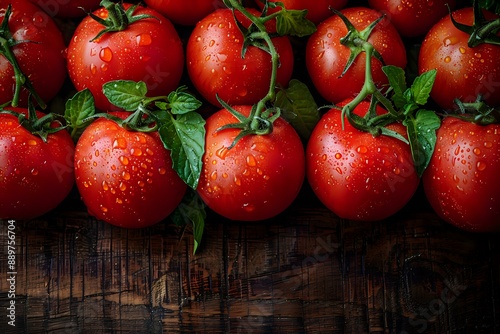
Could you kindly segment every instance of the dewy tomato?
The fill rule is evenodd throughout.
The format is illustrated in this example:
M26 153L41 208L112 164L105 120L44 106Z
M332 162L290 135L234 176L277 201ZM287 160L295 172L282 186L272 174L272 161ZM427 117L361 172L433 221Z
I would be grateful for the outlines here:
M308 180L313 190L323 204L333 212L342 218L363 221L374 221L384 219L396 213L411 199L419 184L419 179L415 170L409 145L398 139L382 135L375 137L370 133L357 130L346 120L342 130L341 111L335 108L328 111L321 119L314 129L307 146L306 155L306 171ZM359 115L364 115L368 109L369 102L363 102L355 108L354 112ZM395 123L387 126L392 130L406 136L405 127L401 124ZM378 113L384 113L383 108L379 107Z
M141 19L129 24L126 29L119 31L106 32L100 37L92 41L105 27L100 23L89 16L84 18L78 26L69 45L67 54L69 75L73 83L78 90L89 89L95 98L96 107L104 111L117 110L104 95L101 89L104 83L114 80L129 80L145 82L150 96L159 96L166 95L177 88L183 72L184 60L184 53L182 43L172 23L158 12L138 5L131 15L150 15L154 17ZM101 8L93 13L102 20L108 18L110 12L105 8ZM131 4L123 4L125 9L130 8Z
M222 126L235 122L236 118L228 110L222 109L213 114L207 119L206 128L206 149L203 159L203 169L197 190L206 205L219 214L229 219L243 221L254 221L267 219L276 216L287 208L297 196L303 183L305 172L305 161L303 145L298 135L290 124L280 118L274 122L272 133L267 135L248 135L239 140L235 146L228 150L235 138L239 133L240 129L227 129L216 131ZM235 106L236 110L245 115L249 114L251 106Z
M423 176L423 183L426 195L430 203L438 215L451 224L468 231L481 232L500 232L500 124L493 124L484 126L478 125L452 117L446 117L437 133L438 137L434 154Z
M346 73L341 76L351 53L350 48L341 44L340 39L346 36L348 31L345 24L337 14L320 23L316 32L310 36L306 48L306 66L312 81L319 94L329 102L338 103L359 93L365 81L365 68L366 60L364 51L359 55ZM405 47L397 31L387 18L383 18L375 27L367 40L381 55L386 65L393 65L404 68L407 62ZM361 31L382 15L379 11L368 8L360 7L350 7L341 11L357 30ZM372 76L375 83L378 87L389 82L382 70L382 63L376 59L372 59Z
M332 8L339 10L343 8L347 4L348 0L313 0L315 1L307 0L272 0L269 2L282 2L286 9L291 10L307 10L306 18L318 25L320 22L333 15L333 12L329 9ZM259 0L255 0L255 1L261 9L264 7L263 1ZM269 10L269 13L271 13L276 10Z
M175 0L144 0L147 5L161 13L173 22L177 24L190 26L195 24L209 14L217 9L225 7L222 0L181 0L183 1Z
M63 201L74 186L74 177L73 160L75 147L72 139L67 131L63 130L48 135L46 142L20 125L17 117L9 114L0 114L0 219L31 219L42 215L53 209ZM9 108L10 110L27 115L27 109L21 108ZM39 118L43 116L39 111Z
M443 109L451 109L455 107L453 100L457 98L464 102L474 102L479 94L483 95L484 102L491 106L500 106L500 72L499 67L500 45L482 44L472 48L467 43L470 35L457 29L453 24L449 16L445 16L429 32L422 43L418 63L419 74L432 69L437 69L437 74L431 95L432 99ZM455 20L460 23L468 25L473 25L473 8L463 8L452 13ZM490 12L484 11L485 19L493 19L498 17Z
M207 16L196 25L189 39L186 52L187 68L190 79L197 90L207 101L216 106L221 106L216 98L216 94L224 101L231 105L251 105L257 102L267 94L271 77L272 67L271 57L269 53L253 46L248 47L243 59L242 50L244 39L234 20L233 14L230 9L219 9ZM277 72L277 84L286 87L292 75L294 62L293 51L290 41L287 37L276 37L272 40L279 56L280 65ZM251 24L248 19L243 19L241 12L236 12L237 19L247 25ZM258 16L258 12L253 9L248 9L251 13ZM274 26L270 24L267 30L272 30ZM272 20L267 23L274 23Z
M102 118L93 122L83 133L77 143L75 155L75 168L76 184L84 202L91 214L99 219L120 227L133 228L145 227L157 223L168 216L179 204L186 190L186 185L172 168L172 162L169 151L164 148L157 132L147 133L127 131L112 120ZM112 114L124 119L131 114L124 112L116 112Z
M11 49L23 73L31 82L35 91L45 103L54 98L61 88L67 75L64 53L66 48L62 34L53 20L38 7L27 0L11 1L0 0L0 22L4 21L7 6L12 2L12 12L8 24L12 37L18 44L14 45ZM15 92L15 74L13 66L8 61L4 54L0 53L0 105L13 100ZM19 106L27 107L29 91L23 87L19 97ZM10 37L5 31L2 37L5 42L5 46Z

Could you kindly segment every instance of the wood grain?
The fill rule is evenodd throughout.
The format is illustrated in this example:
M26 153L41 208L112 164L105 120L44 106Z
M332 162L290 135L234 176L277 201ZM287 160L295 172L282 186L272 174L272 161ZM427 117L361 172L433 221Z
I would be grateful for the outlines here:
M306 189L294 205L275 219L259 223L231 222L209 212L204 241L196 255L192 255L193 243L192 236L166 221L150 228L139 230L120 229L94 219L87 214L77 198L71 198L55 211L37 220L16 223L17 278L16 287L16 327L8 326L4 315L9 302L7 292L6 221L2 222L0 230L1 257L0 304L2 310L1 333L411 333L494 333L500 331L500 266L499 235L479 235L462 232L439 220L418 196L400 213L385 222L363 223L341 220L320 205Z

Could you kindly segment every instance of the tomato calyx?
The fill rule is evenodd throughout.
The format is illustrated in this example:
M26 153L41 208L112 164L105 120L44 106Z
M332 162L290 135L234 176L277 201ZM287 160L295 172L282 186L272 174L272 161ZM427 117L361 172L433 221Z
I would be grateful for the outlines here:
M461 31L466 33L470 36L468 40L468 45L471 49L483 43L495 45L500 45L500 36L497 35L500 29L500 18L492 20L486 20L481 9L478 1L474 0L473 5L474 21L471 26L457 22L450 11L450 19L454 26Z
M42 110L46 108L46 104L37 93L27 75L23 73L15 56L12 48L22 43L34 43L31 41L26 40L19 41L14 39L10 30L8 24L12 11L12 6L10 3L5 11L5 15L0 26L0 54L4 56L11 65L13 67L15 80L15 88L13 98L10 104L14 107L18 106L21 90L23 87L28 90Z
M224 101L217 96L219 103L233 115L239 122L228 124L218 129L220 131L230 128L242 129L228 149L233 148L242 137L249 135L263 135L270 134L273 130L273 122L280 117L281 112L280 108L274 105L276 98L276 93L277 71L280 64L279 59L279 55L272 41L273 34L269 33L265 25L266 22L276 18L276 30L278 36L292 35L302 37L312 34L316 29L315 25L310 21L305 18L307 11L291 10L286 10L283 5L277 4L281 10L267 16L267 10L270 4L266 1L261 17L258 17L252 14L237 0L223 0L226 7L232 10L235 22L244 37L244 41L240 56L244 58L249 46L256 47L270 54L272 66L269 88L267 94L254 105L253 105L249 116L245 116L238 112ZM251 21L250 25L247 29L236 17L236 11L238 11Z
M124 8L122 3L115 3L111 1L107 0L102 0L100 4L102 6L106 9L108 13L108 17L104 19L92 13L87 14L105 27L105 28L98 33L95 37L90 40L90 42L94 41L98 39L103 35L107 33L125 30L129 25L140 20L150 18L159 19L152 15L144 14L134 15L135 10L139 5L133 5L126 9Z
M49 135L65 129L66 129L66 125L63 125L64 116L54 113L50 113L46 114L41 117L38 117L36 110L33 104L28 100L27 116L26 114L11 110L0 107L0 114L9 114L16 117L18 120L19 124L31 133L41 138L43 142L47 142ZM53 126L57 124L60 126Z
M446 116L454 117L470 122L474 123L478 125L488 125L493 124L500 123L500 110L495 108L491 107L484 102L482 96L478 96L476 101L467 103L463 102L458 99L455 99L455 103L458 107L457 114L447 114Z

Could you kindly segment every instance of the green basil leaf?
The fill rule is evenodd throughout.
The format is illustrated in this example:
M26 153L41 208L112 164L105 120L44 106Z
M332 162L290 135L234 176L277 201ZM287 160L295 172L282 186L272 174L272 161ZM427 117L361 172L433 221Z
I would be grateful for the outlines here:
M88 119L90 116L94 115L95 111L94 98L92 94L89 89L85 89L78 92L71 98L66 101L65 108L65 117L69 124L71 128L79 128L85 126L85 124L89 122Z
M392 99L394 103L397 108L402 108L407 102L404 94L407 89L405 73L403 69L392 65L389 65L382 68L388 79L389 83L392 88L394 93Z
M176 225L179 226L192 225L194 241L193 255L195 254L201 243L205 225L206 213L205 208L205 204L195 190L186 192L181 203L177 206L176 210L172 213L171 218Z
M316 25L305 17L307 13L307 10L287 10L283 8L279 13L276 18L276 25L277 33L282 36L291 35L301 37L310 35L316 31Z
M158 130L161 139L165 147L170 150L174 169L184 182L193 189L197 188L202 168L202 157L204 152L205 136L205 120L198 114L194 112L174 116L168 113L164 117L158 118L160 122Z
M437 138L436 131L440 126L441 122L439 118L434 111L420 109L416 114L414 118L408 118L403 122L406 126L415 167L418 175L421 176L428 165L433 154Z
M289 84L288 89L279 90L276 96L275 106L281 109L281 116L291 124L303 139L307 140L320 118L320 114L314 98L305 84L296 79L292 79Z
M199 100L194 97L194 96L187 92L185 87L181 87L176 90L170 93L167 98L170 107L173 114L184 114L193 111L197 110L202 104Z
M108 82L103 85L103 90L104 94L112 104L126 111L136 111L146 97L147 87L145 83L141 81L137 82L126 80L117 80Z
M437 70L431 70L420 75L421 76L416 77L410 89L411 89L414 101L417 104L422 105L426 104L433 86L436 76Z

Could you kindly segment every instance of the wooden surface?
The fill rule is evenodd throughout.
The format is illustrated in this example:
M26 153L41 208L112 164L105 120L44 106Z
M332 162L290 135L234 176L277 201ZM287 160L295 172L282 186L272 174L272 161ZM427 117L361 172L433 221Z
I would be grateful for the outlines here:
M231 222L209 213L203 244L196 255L192 255L193 240L189 231L184 232L167 221L144 230L124 230L95 220L87 215L75 194L57 210L40 219L28 222L16 221L16 328L7 324L6 309L9 304L7 274L7 221L1 223L0 333L355 333L500 333L500 236L472 234L459 231L436 218L419 195L399 214L384 222L362 223L344 221L329 213L306 188L295 204L276 219L260 223L243 223Z

